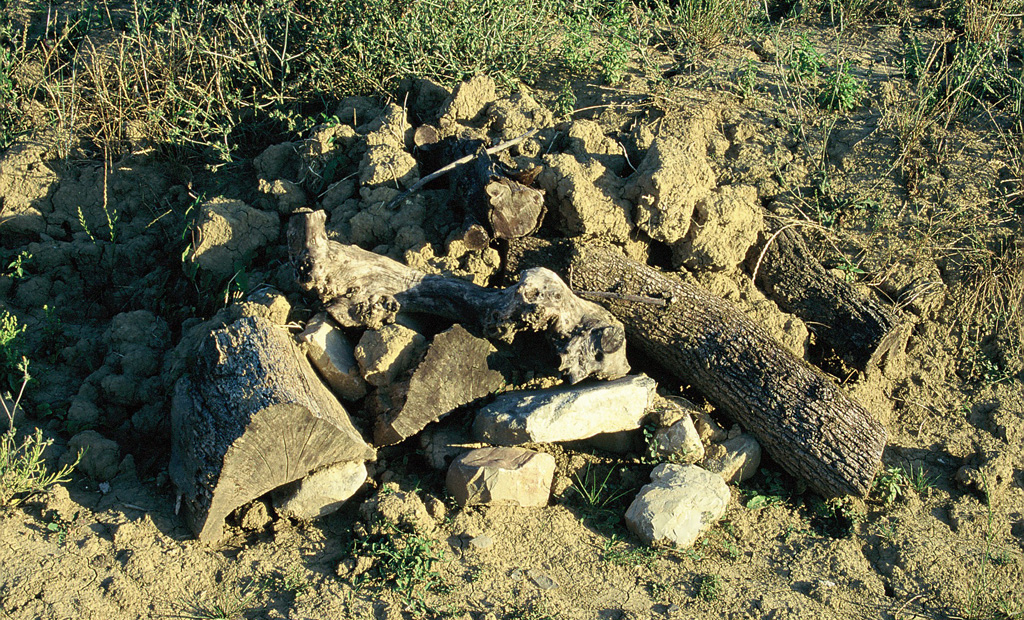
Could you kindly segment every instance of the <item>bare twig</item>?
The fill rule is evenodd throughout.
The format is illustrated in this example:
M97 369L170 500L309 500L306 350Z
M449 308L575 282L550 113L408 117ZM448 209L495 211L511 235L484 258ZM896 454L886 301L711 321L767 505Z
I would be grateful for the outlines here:
M459 166L470 162L478 156L474 153L458 159L430 174L422 178L414 184L407 190L389 202L387 206L389 209L394 207L412 194L420 189L428 183L450 172ZM486 149L485 151L487 155L493 155L509 148L531 137L539 131L535 128L517 137Z

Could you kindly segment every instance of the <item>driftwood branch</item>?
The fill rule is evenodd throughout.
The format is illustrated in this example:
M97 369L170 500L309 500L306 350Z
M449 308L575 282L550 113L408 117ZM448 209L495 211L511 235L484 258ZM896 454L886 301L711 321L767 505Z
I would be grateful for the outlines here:
M578 248L571 262L571 285L575 288L608 293L600 302L624 323L629 341L670 372L702 392L715 405L757 436L768 453L785 469L825 496L862 495L868 491L886 442L886 431L858 404L848 397L830 377L788 352L734 306L706 291L624 257L616 249L592 244ZM667 305L647 303L648 299L671 299Z
M307 290L315 292L325 304L328 313L342 325L377 327L392 322L399 311L428 313L457 321L489 339L511 342L518 332L543 332L560 358L560 369L573 384L590 376L607 379L623 376L630 370L625 355L625 339L622 324L598 304L578 298L554 272L541 268L526 270L516 285L503 289L487 289L456 278L423 274L385 257L351 246L327 240L325 229L326 213L320 211L292 216L288 236L290 253L296 268L298 283Z

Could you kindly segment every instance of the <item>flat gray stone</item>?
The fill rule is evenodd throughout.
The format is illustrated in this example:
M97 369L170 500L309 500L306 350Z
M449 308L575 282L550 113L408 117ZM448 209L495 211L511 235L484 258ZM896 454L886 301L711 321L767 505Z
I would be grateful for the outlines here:
M354 348L339 327L329 320L326 314L320 312L307 323L307 327L297 338L306 345L306 353L320 374L338 397L347 400L358 400L367 394L367 386L354 355Z
M310 520L328 515L336 511L363 486L367 478L367 470L364 462L342 462L322 469L312 473L301 480L276 490L272 494L275 510L279 515L303 521Z
M448 471L446 482L447 489L461 506L472 505L499 505L544 506L548 503L556 463L551 455L514 447L492 447L473 450L454 461Z
M629 529L647 544L667 542L679 548L691 547L701 533L709 528L724 515L730 498L730 491L722 477L693 465L660 464L651 473L652 482L643 487L628 509L625 516Z
M510 392L500 396L492 403L479 411L474 422L474 436L482 442L508 446L528 443L562 442L586 439L601 434L638 429L655 395L656 382L645 375L637 375L606 382L592 383L584 386L562 387L543 390Z

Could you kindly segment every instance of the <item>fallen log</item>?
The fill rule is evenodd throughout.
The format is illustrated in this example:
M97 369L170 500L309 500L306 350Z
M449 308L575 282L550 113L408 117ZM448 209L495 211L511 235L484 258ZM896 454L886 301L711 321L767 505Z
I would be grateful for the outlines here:
M393 321L399 311L427 313L459 322L485 338L511 343L518 332L543 332L561 361L559 368L572 384L589 377L612 379L624 376L630 370L625 354L625 338L622 323L597 304L578 298L554 272L543 268L530 269L522 273L519 283L502 290L484 288L456 278L423 274L388 258L351 246L328 240L325 231L326 214L322 211L295 214L290 222L288 236L289 248L300 286L316 293L325 304L327 312L342 326L363 326L378 328Z
M886 430L859 405L848 397L831 378L786 350L735 307L707 291L624 257L614 248L593 245L578 247L570 266L570 283L574 290L596 292L595 298L624 323L630 343L679 378L702 392L713 404L753 433L776 462L823 496L864 495L869 489L886 443Z
M176 384L172 405L172 445L169 473L180 494L185 520L201 541L214 542L221 537L225 518L235 509L280 486L302 478L314 470L340 462L363 462L376 456L352 424L344 408L321 381L285 330L264 319L249 317L210 333L200 346L192 367Z
M756 283L785 311L798 316L849 365L862 371L875 364L888 352L905 348L910 332L910 324L900 320L895 312L828 272L814 256L797 230L793 228L783 228L773 235L764 249L755 271Z

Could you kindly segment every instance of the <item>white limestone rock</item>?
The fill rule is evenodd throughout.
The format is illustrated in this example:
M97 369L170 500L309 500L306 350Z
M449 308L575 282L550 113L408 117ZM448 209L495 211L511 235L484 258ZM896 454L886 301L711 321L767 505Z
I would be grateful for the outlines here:
M701 533L709 528L724 515L730 498L730 491L722 477L693 465L660 464L651 473L652 483L644 485L625 514L628 528L646 543L651 544L667 542L679 548L691 547Z
M500 396L492 403L479 411L474 422L474 436L481 441L498 445L517 445L525 443L562 442L586 439L601 434L638 429L655 396L656 382L645 374L582 386L562 387L543 390L510 392Z
M701 461L705 455L705 449L700 436L692 420L689 415L685 415L669 427L657 429L653 434L652 442L656 456L681 464L691 464Z

